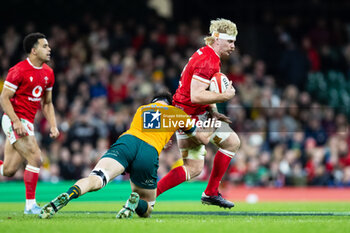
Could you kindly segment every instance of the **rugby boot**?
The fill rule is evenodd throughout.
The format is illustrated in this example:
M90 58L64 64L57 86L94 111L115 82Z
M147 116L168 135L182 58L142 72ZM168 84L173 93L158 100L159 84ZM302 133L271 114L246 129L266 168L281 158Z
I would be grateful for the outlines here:
M24 214L29 215L36 215L40 214L41 208L36 204L34 204L30 209L26 209L25 207Z
M39 218L45 219L50 218L68 203L69 199L69 195L66 193L62 193L50 202L45 205L41 210L40 215L39 213Z
M219 193L215 196L208 196L203 192L201 199L201 201L203 204L212 205L216 205L223 208L230 208L234 207L234 203L227 200L223 198L221 194Z
M118 213L116 216L116 218L120 219L125 218L132 218L132 217L134 213L136 208L137 208L139 200L139 196L137 193L133 192L132 192L129 198L126 203L123 207Z

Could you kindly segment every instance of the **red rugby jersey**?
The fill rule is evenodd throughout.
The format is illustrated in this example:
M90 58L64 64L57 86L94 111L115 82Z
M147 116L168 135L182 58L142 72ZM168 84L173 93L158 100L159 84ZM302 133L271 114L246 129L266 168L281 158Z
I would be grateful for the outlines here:
M28 57L27 59L18 63L10 69L7 76L3 87L15 92L14 96L10 100L17 116L21 118L25 119L33 123L37 111L40 107L40 102L45 91L52 91L54 83L54 74L52 69L48 65L44 63L42 67L35 67L30 61Z
M219 55L209 46L206 46L199 49L192 55L187 64L184 68L181 77L178 88L173 98L173 105L182 109L189 115L199 115L204 113L207 109L208 105L204 105L192 103L190 95L191 91L191 82L193 78L197 80L207 84L209 87L211 77L216 73L220 71L221 64Z

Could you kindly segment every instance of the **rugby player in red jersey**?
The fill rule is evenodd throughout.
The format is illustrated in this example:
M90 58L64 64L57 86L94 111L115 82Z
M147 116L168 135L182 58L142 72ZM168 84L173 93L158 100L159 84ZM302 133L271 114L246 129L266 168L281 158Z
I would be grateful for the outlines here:
M12 177L25 161L27 163L24 173L24 180L26 191L26 204L24 214L39 214L40 210L35 199L35 193L39 175L40 167L42 163L41 152L34 135L34 120L36 112L41 106L43 113L50 125L50 138L56 138L60 135L57 127L52 99L52 90L54 83L54 74L52 69L46 64L50 59L50 54L51 50L45 35L38 33L31 33L25 37L23 43L24 49L28 56L25 60L18 63L9 70L0 98L0 102L4 112L2 119L2 128L6 136L4 155L4 161L0 161L0 175Z
M199 49L194 53L183 70L178 88L173 98L173 105L183 110L197 120L204 120L210 117L214 117L222 121L222 127L216 130L211 138L211 142L219 148L215 156L211 173L207 187L203 193L201 199L202 203L206 204L215 205L226 208L230 208L234 206L232 202L225 200L218 191L219 184L228 167L231 160L240 146L240 141L237 135L229 126L230 120L225 116L217 112L216 103L225 102L232 98L235 94L235 90L232 86L232 81L224 93L216 93L208 90L210 80L214 74L220 71L220 57L229 56L235 49L235 42L237 34L237 29L234 23L225 19L211 20L210 31L211 35L205 38L206 46ZM184 165L173 169L164 177L158 183L157 192L157 196L169 189L178 185L199 175L203 168L206 151L204 145L197 146L193 148L187 136L181 132L177 132L177 139L183 159Z

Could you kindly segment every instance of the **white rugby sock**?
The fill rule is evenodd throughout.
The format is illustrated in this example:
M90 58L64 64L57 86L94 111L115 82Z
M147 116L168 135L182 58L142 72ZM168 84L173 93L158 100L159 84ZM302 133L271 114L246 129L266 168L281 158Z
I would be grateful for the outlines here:
M3 165L4 164L0 165L0 173L3 177Z
M36 199L26 199L26 209L28 210L32 208L35 203L36 205Z

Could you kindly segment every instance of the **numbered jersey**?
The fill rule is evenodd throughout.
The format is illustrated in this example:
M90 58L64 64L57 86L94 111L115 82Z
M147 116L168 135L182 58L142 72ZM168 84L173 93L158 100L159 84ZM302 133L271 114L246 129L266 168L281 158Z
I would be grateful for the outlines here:
M33 66L28 58L27 59L18 63L9 70L6 80L3 87L15 92L15 93L11 101L13 107L16 114L19 118L25 119L32 123L34 122L35 115L37 111L40 107L40 102L46 90L47 91L51 91L54 83L54 77L53 70L49 66L45 64L41 67L37 67Z
M191 102L191 82L193 78L208 85L209 87L211 77L216 73L220 71L220 58L210 46L205 46L196 51L189 60L182 73L180 81L179 86L173 98L173 105L182 109L188 114L193 116L202 114L207 110L208 105L195 104Z

